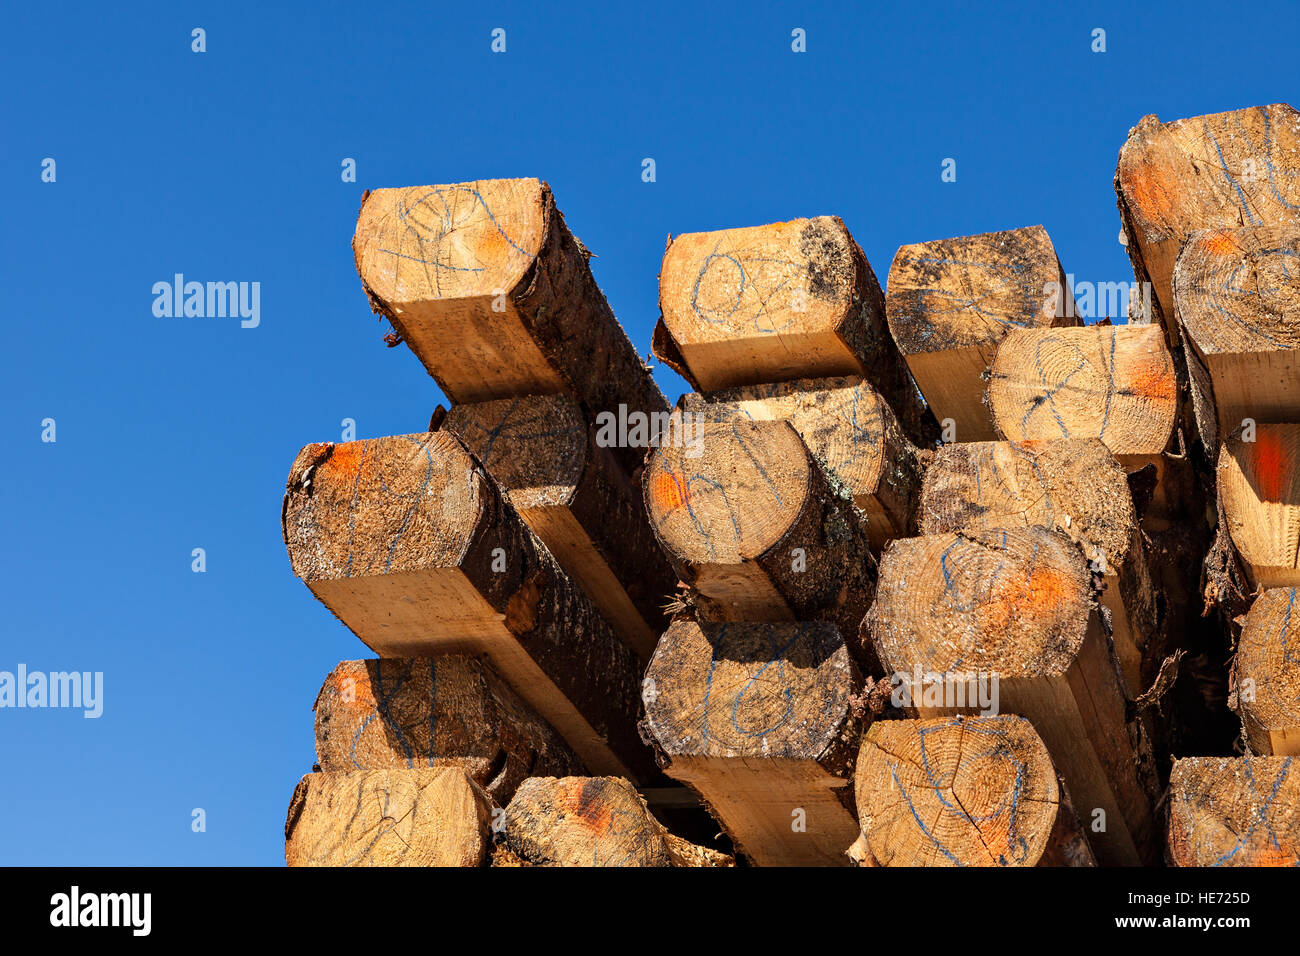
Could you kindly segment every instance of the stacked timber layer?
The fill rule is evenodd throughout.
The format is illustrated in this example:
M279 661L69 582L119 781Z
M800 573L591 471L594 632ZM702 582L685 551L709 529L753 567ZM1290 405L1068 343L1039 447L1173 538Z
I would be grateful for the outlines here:
M1167 123L1144 118L1121 149L1115 185L1138 291L1125 324L1082 324L1055 249L1042 226L907 244L894 255L886 294L844 222L831 216L679 235L664 250L653 351L696 389L671 407L609 307L547 184L531 178L377 190L364 197L352 246L365 294L452 401L421 433L303 447L290 469L281 522L293 572L377 656L336 664L315 699L317 765L294 789L285 828L290 865L531 866L1026 866L1295 864L1300 805L1290 759L1300 751L1300 656L1290 636L1300 565L1300 272L1300 117L1286 105Z

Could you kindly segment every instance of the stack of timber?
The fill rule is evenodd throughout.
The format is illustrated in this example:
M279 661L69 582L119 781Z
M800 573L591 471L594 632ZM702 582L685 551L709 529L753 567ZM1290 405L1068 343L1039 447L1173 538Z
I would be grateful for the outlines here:
M663 255L653 352L694 387L671 408L612 313L545 183L527 178L367 192L353 244L364 292L451 400L422 433L303 447L290 470L281 522L292 567L316 597L378 656L337 664L315 699L317 766L297 784L285 826L290 865L733 867L737 865L988 866L1295 865L1300 859L1300 793L1290 762L1300 749L1300 652L1291 635L1300 564L1300 140L1300 114L1282 104L1167 123L1149 116L1129 133L1113 180L1136 289L1127 312L1085 326L1048 234L1041 226L904 245L893 258L887 296L843 222L827 217L671 237Z
M637 733L641 671L666 620L660 605L672 589L671 571L653 541L635 479L645 442L601 441L595 426L602 417L667 419L669 407L596 286L585 249L569 232L546 184L534 179L367 191L354 238L357 268L370 301L423 363L455 407L426 433L303 448L290 470L281 521L293 570L331 612L381 657L373 662L345 662L329 677L317 701L318 770L299 784L286 831L286 858L293 864L483 865L489 858L483 810L505 807L527 777L599 772L644 785L658 779L653 760ZM446 825L447 842L412 832Z
M898 249L890 269L886 305L889 328L933 414L945 427L944 441L977 442L997 439L985 400L989 371L1000 342L1014 329L1053 328L1079 325L1068 284L1049 236L1041 226L906 245Z

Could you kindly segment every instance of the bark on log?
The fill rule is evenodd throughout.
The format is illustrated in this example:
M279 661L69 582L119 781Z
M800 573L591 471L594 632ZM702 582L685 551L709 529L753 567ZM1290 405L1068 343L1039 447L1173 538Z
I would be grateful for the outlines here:
M332 612L382 657L411 657L453 652L484 654L507 683L564 737L589 769L639 778L653 769L635 730L641 664L508 504L468 451L447 431L341 444L310 444L300 452L290 472L283 512L284 536L294 571Z
M849 865L845 852L858 834L851 782L861 723L851 701L861 682L841 635L829 624L702 624L680 617L665 633L647 671L645 731L668 774L692 787L745 857L757 865Z
M740 419L788 421L827 473L850 493L855 504L868 515L868 538L877 554L888 540L914 533L914 521L921 469L916 449L904 434L888 404L859 376L742 387L704 394L688 393L678 402L685 422L719 422Z
M654 353L701 392L797 379L851 375L864 375L894 409L911 441L928 448L937 437L937 426L926 407L887 328L883 296L874 272L840 218L820 217L753 227L681 235L668 241L660 274L660 319L654 334Z
M508 501L631 647L647 660L668 621L662 606L674 590L675 576L657 546L645 512L642 494L616 460L617 439L588 424L578 403L566 395L511 398L453 407L441 426L461 440L500 485Z
M520 783L529 776L565 776L583 773L582 763L567 744L482 660L467 655L446 654L431 658L342 661L325 680L314 705L317 762L324 772L450 766L462 769L500 806L506 805Z
M1026 228L905 245L896 253L888 276L886 310L890 330L936 420L951 419L956 432L946 440L966 442L991 440L997 437L985 399L988 376L999 342L1013 329L1079 325L1068 284L1048 234L1041 225Z
M855 791L861 829L875 866L979 866L1094 865L1093 856L1047 750L1030 722L1017 716L975 717L956 716L924 720L888 720L875 722L865 733L856 768Z

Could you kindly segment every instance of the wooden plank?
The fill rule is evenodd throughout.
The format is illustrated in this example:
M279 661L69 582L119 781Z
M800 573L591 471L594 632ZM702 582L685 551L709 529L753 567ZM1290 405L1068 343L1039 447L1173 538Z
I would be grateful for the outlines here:
M1169 783L1169 859L1173 866L1300 866L1300 767L1294 766L1292 757L1201 757L1176 760Z
M689 380L697 392L807 378L859 375L866 377L892 407L911 440L928 448L938 432L887 329L883 296L873 270L839 217L819 217L761 226L681 235L668 241L660 274L660 319L654 334L654 354Z
M847 633L854 634L874 592L875 561L871 554L866 518L842 489L832 486L789 422L737 420L700 424L700 448L665 447L654 451L644 475L645 496L652 526L680 579L692 589L693 602L705 620L720 621L830 620Z
M1246 441L1240 431L1222 444L1217 467L1218 493L1229 534L1256 589L1300 585L1300 450L1300 424L1259 425L1254 431L1254 441Z
M441 426L463 442L501 487L506 498L629 645L647 660L668 621L662 606L675 589L675 576L656 544L646 516L642 494L615 459L616 445L602 442L603 432L588 424L578 403L566 395L520 397L452 407Z
M1156 471L1156 492L1148 512L1166 518L1174 508L1165 452L1178 453L1179 396L1174 361L1159 327L1132 325L1011 331L1002 342L993 365L988 393L993 415L1000 436L1010 441L1099 438L1130 472L1149 466Z
M1266 424L1300 421L1300 295L1300 226L1259 225L1236 229L1213 229L1194 233L1183 248L1174 269L1173 292L1178 320L1211 378L1220 432L1230 433L1248 419Z
M1039 527L922 536L893 542L882 557L878 597L864 623L884 665L899 686L910 688L906 711L920 718L987 711L1018 714L1030 720L1045 742L1085 822L1094 853L1102 865L1150 865L1159 856L1152 823L1150 757L1138 727L1129 725L1128 703L1119 666L1093 604L1088 569L1078 546L1063 535ZM963 697L938 693L961 686ZM1095 820L1104 820L1105 832L1093 830ZM929 683L916 681L916 675L933 675ZM984 701L978 703L972 690L983 691Z
M960 716L921 720L886 720L874 722L864 736L855 772L855 792L861 829L874 866L978 866L1095 865L1092 854L1047 750L1030 722L1017 716L972 717Z
M688 422L725 422L737 418L788 421L829 476L841 483L868 518L867 531L873 550L878 552L889 539L914 533L914 519L921 472L917 450L904 434L887 402L860 376L825 379L807 379L767 385L744 386L705 394L687 393L677 405Z
M674 836L651 814L644 799L628 781L615 777L537 777L526 779L504 811L501 828L501 842L493 861L498 866L622 867L722 867L735 865L731 857Z
M991 440L997 437L985 399L989 370L1000 342L1011 329L1079 326L1067 282L1051 240L1042 225L1024 228L900 246L890 268L885 302L889 329L934 416L941 421L950 418L955 429L946 440L966 442Z
M290 472L283 511L284 536L293 568L321 602L381 657L415 657L447 652L483 654L512 688L559 732L591 770L639 778L653 773L648 751L638 740L635 724L639 701L640 663L514 511L468 451L448 431L338 444L313 444L301 450Z
M1119 154L1115 183L1128 251L1139 281L1151 281L1162 321L1170 328L1175 314L1172 280L1177 255L1191 233L1204 229L1230 229L1245 225L1296 224L1300 199L1300 115L1290 105L1276 104L1161 123L1155 115L1145 116L1131 131Z
M1257 755L1300 756L1300 638L1292 629L1300 629L1300 608L1296 608L1297 588L1275 588L1263 592L1252 604L1239 638L1233 670L1235 697L1251 749Z
M1126 473L1099 439L1064 439L1047 441L961 443L945 445L936 451L924 477L919 518L922 535L1037 525L1058 531L1078 543L1094 571L1103 576L1102 605L1110 612L1115 648L1131 690L1136 694L1154 679L1166 648L1157 626L1155 593Z
M504 806L524 779L533 775L563 776L583 773L582 764L568 745L482 660L468 655L445 654L432 658L400 658L343 661L328 675L314 703L317 763L324 772L451 766L461 768L500 806Z
M590 271L586 249L569 232L548 185L536 179L507 179L368 191L363 199L353 243L357 269L374 311L384 315L453 402L467 403L526 394L570 393L578 398L592 417L602 411L666 412L667 402L610 309ZM618 449L629 470L639 465L642 449Z
M308 774L301 779L292 796L285 827L286 861L289 866L401 866L473 867L485 865L490 844L491 799L461 768L420 768Z
M845 852L858 835L851 780L861 724L850 699L860 688L860 678L842 637L830 624L701 624L679 617L663 636L645 677L645 728L668 774L694 789L744 856L757 865L849 865Z

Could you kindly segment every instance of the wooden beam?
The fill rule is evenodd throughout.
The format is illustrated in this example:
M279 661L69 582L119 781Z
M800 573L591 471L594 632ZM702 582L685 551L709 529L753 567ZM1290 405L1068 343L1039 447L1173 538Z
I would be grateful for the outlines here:
M989 370L1000 342L1011 329L1079 325L1066 279L1046 230L1041 225L1025 228L900 246L889 271L885 309L891 334L936 419L951 419L956 433L946 439L967 442L992 440L997 437L985 400Z
M1214 229L1194 233L1183 248L1174 270L1173 289L1177 318L1212 380L1219 430L1226 434L1241 426L1246 418L1261 423L1300 422L1300 362L1296 358L1300 343L1300 226L1261 225L1235 229Z
M670 833L650 812L644 799L628 781L615 777L534 777L524 780L502 816L501 843L493 865L584 867L668 867L672 866L723 867L735 864L727 855L695 845Z
M616 460L617 438L588 424L578 403L566 395L520 397L452 407L441 426L458 437L500 485L508 501L629 644L647 660L668 621L662 606L675 589L675 576L655 543L640 491Z
M739 419L788 421L830 477L842 484L868 518L867 531L873 550L878 552L889 539L914 533L914 518L921 471L917 450L903 432L889 406L865 380L857 376L739 387L705 394L687 393L678 403L686 422L718 422Z
M1061 534L1036 527L922 536L893 542L882 557L878 597L864 623L883 663L898 687L908 689L907 713L922 718L976 712L1013 713L1029 718L1043 738L1087 826L1104 819L1105 831L1090 833L1093 850L1102 865L1152 864L1158 855L1152 820L1150 780L1145 774L1150 758L1138 727L1129 725L1128 704L1120 669L1092 601L1090 576L1079 546ZM985 698L977 704L975 690Z
M870 603L875 582L866 518L843 490L832 485L789 422L736 420L699 424L698 447L666 447L655 450L644 474L645 496L652 526L680 579L692 588L695 605L705 619L715 621L829 620L852 635Z
M1293 757L1200 757L1177 760L1172 770L1169 787L1169 860L1173 866L1300 866L1300 766L1293 765Z
M660 274L660 320L654 332L654 353L701 391L808 378L859 375L865 376L894 409L910 439L927 448L937 436L936 427L887 328L883 295L866 257L838 217L819 217L761 226L681 235L668 241Z
M432 658L400 658L343 661L327 676L314 705L317 762L325 772L449 766L462 768L498 805L504 806L524 779L533 775L561 776L583 773L582 764L568 745L482 660L468 655L445 654Z
M1217 467L1218 493L1230 537L1245 565L1252 584L1258 589L1300 585L1300 467L1300 425L1260 425L1254 430L1253 441L1242 440L1249 435L1239 431L1222 444Z
M1275 588L1263 592L1252 604L1239 638L1233 671L1236 701L1251 749L1257 755L1300 756L1300 632L1300 607L1296 606L1297 588Z
M858 835L851 781L861 722L850 699L860 690L860 678L842 637L829 623L704 625L679 617L663 636L645 677L645 730L668 774L694 789L744 856L757 865L849 865L845 852Z
M1104 576L1101 604L1110 612L1115 648L1131 690L1137 694L1154 679L1166 647L1157 634L1156 602L1152 579L1126 473L1109 451L1098 439L1063 439L1050 441L957 443L939 447L925 473L919 517L922 535L1037 525L1058 531L1077 542L1094 570Z
M302 777L292 796L285 827L286 861L289 866L383 866L474 867L486 864L493 804L485 792L460 768L426 768L355 771L350 773L312 773Z
M605 409L617 413L619 406L646 414L667 411L667 402L607 304L588 267L588 253L568 230L547 184L536 179L509 179L367 191L363 199L353 243L356 266L374 311L385 315L452 402L467 403L526 394L570 393L578 398L592 417ZM625 448L618 450L630 470L639 464L641 449Z
M874 722L864 735L855 773L855 792L861 829L875 866L979 866L1094 865L1092 853L1047 750L1030 722L1017 716L974 717L957 716L923 720L886 720Z
M313 444L301 450L290 472L283 511L284 536L294 570L328 609L382 657L428 656L444 652L484 654L510 686L560 733L591 770L641 778L654 771L635 730L641 666L636 657L513 510L468 451L448 431L338 444Z
M1087 438L1099 438L1131 473L1149 465L1156 471L1157 490L1150 511L1156 516L1167 516L1173 507L1168 488L1166 452L1179 452L1177 429L1180 407L1174 362L1158 326L1129 325L1011 331L1002 342L992 367L989 394L994 420L1002 437L1012 441Z
M1229 229L1244 225L1279 225L1285 222L1296 223L1296 210L1300 204L1300 115L1290 105L1276 104L1161 123L1155 115L1145 116L1132 130L1120 151L1115 184L1127 247L1139 281L1151 281L1163 321L1171 327L1175 313L1172 280L1177 254L1191 233L1204 229Z

